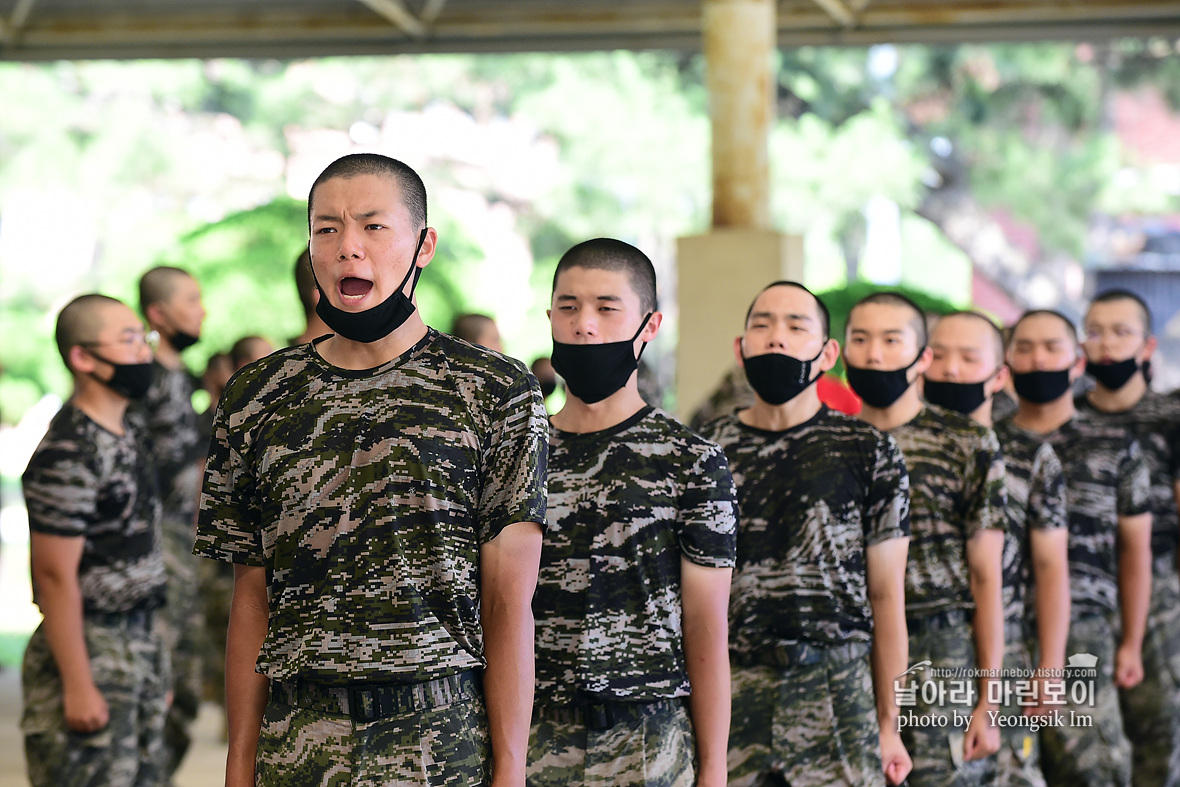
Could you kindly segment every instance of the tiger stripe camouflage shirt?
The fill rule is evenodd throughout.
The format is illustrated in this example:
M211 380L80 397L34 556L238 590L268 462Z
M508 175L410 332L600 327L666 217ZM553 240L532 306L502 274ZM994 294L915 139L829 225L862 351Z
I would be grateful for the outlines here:
M734 563L736 515L735 493L724 453L664 413L646 406L626 421L606 430L580 434L551 429L548 516L538 585L533 604L536 626L536 703L553 704L576 696L650 701L688 695L690 691L682 643L680 578L682 557L705 567L732 567Z
M967 543L979 530L1005 528L1007 500L1004 479L1004 464L995 433L960 414L928 404L911 421L890 430L904 456L910 478L911 512L911 538L906 575L906 612L911 618L952 609L974 609L966 553Z
M782 645L805 644L829 646L851 641L871 642L872 622L866 575L866 550L872 545L910 535L909 482L905 465L894 439L862 421L822 408L811 420L786 430L773 432L742 424L735 412L706 426L702 434L725 449L737 489L740 510L736 564L730 599L730 650L737 654L750 655Z
M1104 412L1094 407L1085 396L1074 400L1080 413L1129 428L1139 442L1149 469L1151 487L1150 491L1152 520L1152 552L1155 557L1170 557L1174 567L1177 547L1180 542L1180 520L1178 516L1174 485L1180 478L1180 399L1148 390L1139 402L1129 410L1118 412Z
M1044 439L1017 428L1009 421L999 421L994 428L1003 453L1005 465L1005 481L1008 495L1007 522L1003 556L1003 606L1005 623L1018 626L1028 618L1030 611L1025 608L1032 582L1030 537L1031 531L1063 528L1068 526L1065 481L1062 465L1052 447Z
M192 524L198 499L200 479L198 462L206 447L202 445L197 413L192 404L195 382L186 368L170 369L153 360L153 382L144 398L131 404L129 409L145 421L150 436L156 470L160 484L164 516L184 524L191 545Z
M243 369L229 382L217 413L200 506L196 554L266 569L271 622L258 659L258 671L276 680L302 679L329 684L375 681L423 681L483 665L483 638L479 616L479 549L513 522L544 522L547 425L536 379L518 362L432 330L400 357L373 369L350 371L327 364L311 344L281 350Z
M158 606L163 600L165 581L160 525L161 506L144 430L132 416L125 420L125 434L117 435L96 424L70 401L53 418L47 432L33 454L21 480L31 531L55 536L83 538L83 550L77 574L84 610L90 612L118 612Z
M1078 413L1058 429L1038 437L1049 442L1061 461L1065 477L1069 524L1069 546L1071 619L1076 621L1097 616L1118 615L1118 517L1139 515L1150 511L1150 487L1148 468L1139 444L1125 427Z

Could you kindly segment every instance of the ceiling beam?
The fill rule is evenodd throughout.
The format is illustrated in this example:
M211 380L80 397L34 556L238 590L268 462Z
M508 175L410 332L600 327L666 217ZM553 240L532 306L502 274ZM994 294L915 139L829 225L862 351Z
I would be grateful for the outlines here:
M815 4L825 11L832 19L845 28L850 28L855 27L857 22L856 15L840 0L813 0Z
M426 35L427 29L418 18L399 0L358 0L363 4L399 28L408 35L415 38L421 38Z
M431 25L438 17L448 0L427 0L419 16L422 22L427 25Z
M27 19L35 0L18 0L8 21L0 16L0 41L8 43L14 43Z

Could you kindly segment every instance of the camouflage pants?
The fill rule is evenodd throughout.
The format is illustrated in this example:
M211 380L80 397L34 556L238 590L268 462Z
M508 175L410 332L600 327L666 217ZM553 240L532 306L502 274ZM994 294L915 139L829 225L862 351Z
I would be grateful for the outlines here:
M257 750L257 787L352 787L436 786L473 787L489 782L490 751L483 697L473 695L411 714L361 723L349 718L291 706L276 699L273 694L266 707Z
M531 787L567 787L571 785L599 785L603 787L690 787L695 780L694 765L695 744L690 720L684 705L677 705L643 719L618 724L608 730L589 730L584 723L542 720L535 718L530 730L525 782Z
M900 715L918 723L902 725L901 737L913 761L913 769L907 780L910 787L976 787L993 784L995 779L995 757L969 761L963 759L966 722L978 701L977 679L925 678L920 673L915 676L917 686L928 681L934 684L932 692L916 691L913 705L900 707ZM976 666L972 626L958 623L935 629L912 632L909 637L909 660L911 665L926 660L935 668L970 674ZM922 722L938 718L938 723Z
M1039 736L1027 726L1012 724L1001 728L1001 747L996 757L996 783L1005 787L1045 787L1046 783L1040 768L1040 751ZM1010 627L1006 630L1003 668L1008 675L1031 674L1033 663L1022 632L1015 631ZM1013 694L1000 710L1004 717L1022 717L1024 710ZM1015 690L1019 678L1006 678L1005 685Z
M856 644L828 650L837 652L814 664L785 667L751 666L732 666L732 719L728 754L729 784L742 786L788 784L792 787L843 785L850 787L884 786L885 782L880 753L879 732L867 645Z
M193 541L193 525L165 515L162 521L163 542L168 585L166 603L157 616L157 628L170 656L172 667L172 702L168 710L165 731L168 778L177 770L191 743L191 727L196 718L203 693L202 655L204 648L205 629L202 603L199 593L198 567L203 560L192 555Z
M109 724L99 732L86 734L68 731L63 716L61 679L42 626L31 636L24 657L22 671L23 711L21 721L30 782L34 787L76 787L99 785L114 787L154 787L165 784L163 735L169 670L166 650L144 621L135 626L133 618L120 623L85 619L84 632L93 680L107 703L110 716Z
M1124 732L1117 691L1113 683L1113 672L1117 626L1104 616L1071 622L1066 655L1089 654L1097 657L1096 675L1093 679L1093 690L1076 696L1084 701L1076 703L1071 701L1062 707L1063 723L1050 726L1041 731L1042 765L1047 784L1051 787L1124 787L1130 783L1130 744ZM1067 687L1073 692L1073 682L1067 680Z
M1120 702L1126 733L1132 744L1132 783L1137 787L1180 787L1180 578L1174 552L1154 560L1151 599L1142 654L1145 674L1143 682L1130 690L1120 690Z

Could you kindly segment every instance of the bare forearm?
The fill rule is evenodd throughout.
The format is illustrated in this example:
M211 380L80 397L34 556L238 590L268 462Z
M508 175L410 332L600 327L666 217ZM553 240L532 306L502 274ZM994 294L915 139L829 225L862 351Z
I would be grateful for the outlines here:
M50 649L61 676L64 692L93 686L93 681L83 627L83 606L80 588L76 580L66 577L43 577L38 577L37 587L39 604L44 616L43 626Z
M254 784L255 757L269 690L268 679L255 670L260 649L266 637L269 611L255 600L242 599L236 587L228 626L225 672L225 687L229 751L227 759L226 787L246 787Z
M882 731L896 731L898 710L893 685L894 678L906 670L908 658L908 636L904 610L904 598L902 594L883 593L871 598L874 623L871 663L878 720Z
M1038 638L1040 648L1039 667L1049 669L1061 669L1064 665L1067 640L1069 628L1071 603L1068 566L1038 566L1036 570L1037 591L1035 600Z
M484 691L492 749L493 783L498 785L523 784L533 700L534 676L534 622L530 605L525 603L489 602L485 600L482 616L487 666L484 675Z
M973 623L976 652L976 667L981 670L979 682L979 705L992 705L988 701L988 687L993 678L987 677L1002 668L1004 645L1002 603L998 578L993 576L978 577L972 584L976 606Z
M700 775L724 782L731 711L730 672L725 621L711 625L685 620L684 640L687 671L692 690L689 705L695 736Z
M1120 548L1119 557L1119 596L1123 631L1122 644L1141 649L1144 636L1151 591L1151 555L1149 542L1142 546L1137 544L1129 548Z

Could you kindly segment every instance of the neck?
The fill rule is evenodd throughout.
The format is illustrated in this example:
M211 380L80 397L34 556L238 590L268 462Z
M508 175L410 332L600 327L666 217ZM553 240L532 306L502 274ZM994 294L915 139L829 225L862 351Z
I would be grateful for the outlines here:
M419 310L415 310L411 316L397 329L382 339L370 343L356 342L336 333L316 346L322 358L329 363L340 368L351 370L361 370L374 368L395 359L407 351L426 335L428 329L421 318Z
M1129 410L1136 406L1147 392L1148 386L1140 368L1125 385L1116 390L1108 389L1098 382L1092 391L1087 394L1087 399L1092 406L1101 411L1108 412L1120 412Z
M589 433L607 429L625 421L633 416L647 405L638 391L637 373L633 373L627 384L607 398L592 404L585 403L567 390L566 402L560 411L551 418L552 425L563 431L574 433Z
M182 360L180 354L171 343L168 339L161 336L160 342L154 354L155 360L167 369L174 371L182 367Z
M108 431L118 435L125 434L124 417L129 403L128 399L116 393L103 384L95 380L79 376L75 378L75 389L71 399L74 405L97 424Z
M916 385L911 384L898 400L886 408L876 408L864 404L858 417L882 431L888 431L909 422L920 413L924 405L918 394Z
M749 426L768 431L784 431L805 422L816 416L822 406L816 390L816 384L814 383L796 397L780 405L770 405L755 394L755 401L752 406L738 413L739 422Z
M1018 397L1018 411L1012 418L1015 424L1025 430L1041 434L1045 434L1056 430L1072 418L1075 413L1075 408L1072 391L1068 391L1056 400L1042 404L1033 403Z
M980 424L989 428L994 425L993 412L993 397L990 397L974 411L969 414L970 418Z

